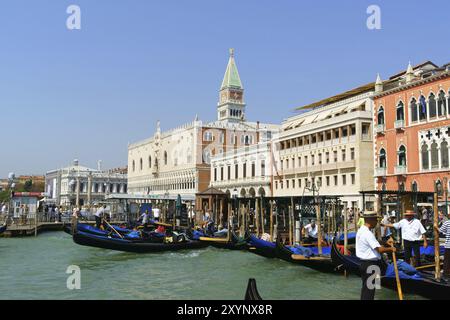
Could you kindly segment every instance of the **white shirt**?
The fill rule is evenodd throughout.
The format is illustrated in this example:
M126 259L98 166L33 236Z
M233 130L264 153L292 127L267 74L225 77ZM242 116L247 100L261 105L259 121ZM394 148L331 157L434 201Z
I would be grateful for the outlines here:
M141 215L142 219L142 223L144 224L148 223L149 219L149 215L148 213L144 213Z
M155 208L151 211L153 211L154 218L159 218L160 214L160 209L156 208Z
M7 209L6 205L3 205L1 210L2 214L6 214L7 213Z
M412 241L418 241L422 239L422 235L426 233L425 229L420 221L414 218L410 221L406 220L408 219L403 219L397 223L392 224L396 230L401 229L402 237L403 240Z
M102 217L104 214L105 210L102 206L100 209L99 208L95 214L95 216L100 217Z
M356 255L359 259L366 260L373 260L373 261L382 259L376 248L381 247L381 246L373 234L366 225L362 225L359 229L356 236Z
M314 237L312 238L317 238L318 230L318 228L317 223L313 228L311 224L309 224L305 226L305 229L307 233L307 236Z

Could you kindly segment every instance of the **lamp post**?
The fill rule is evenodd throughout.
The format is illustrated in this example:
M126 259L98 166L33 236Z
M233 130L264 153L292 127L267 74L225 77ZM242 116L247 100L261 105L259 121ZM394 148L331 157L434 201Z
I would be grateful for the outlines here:
M318 233L318 252L320 256L322 253L322 245L321 224L321 212L319 204L318 197L316 198L316 192L319 196L319 192L321 185L320 181L316 182L314 176L311 176L311 177L310 181L308 181L305 187L305 189L313 193L313 199L316 209L316 214Z
M239 191L235 188L232 193L233 201L233 209L234 213L236 213L238 192ZM232 219L232 224L231 228L235 228L234 227L234 222L233 220L235 219ZM238 217L240 216L238 215L237 215ZM234 218L234 214L233 217ZM233 230L235 229L231 229Z

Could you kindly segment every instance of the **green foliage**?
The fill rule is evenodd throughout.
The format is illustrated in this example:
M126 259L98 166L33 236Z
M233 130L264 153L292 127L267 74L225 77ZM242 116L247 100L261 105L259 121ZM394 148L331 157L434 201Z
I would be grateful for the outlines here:
M32 190L33 186L33 182L30 178L30 180L28 180L24 183L24 187L23 187L25 192L30 192Z
M9 202L10 198L10 192L7 190L0 192L0 203L5 202Z

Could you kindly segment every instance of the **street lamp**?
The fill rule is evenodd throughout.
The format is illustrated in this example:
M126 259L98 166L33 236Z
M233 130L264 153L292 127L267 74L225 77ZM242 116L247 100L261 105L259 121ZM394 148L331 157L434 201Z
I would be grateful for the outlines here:
M235 188L232 193L233 201L233 207L234 207L233 209L236 215L237 211L237 204L238 190ZM232 221L232 225L233 224L231 227L233 227L234 223L234 221Z

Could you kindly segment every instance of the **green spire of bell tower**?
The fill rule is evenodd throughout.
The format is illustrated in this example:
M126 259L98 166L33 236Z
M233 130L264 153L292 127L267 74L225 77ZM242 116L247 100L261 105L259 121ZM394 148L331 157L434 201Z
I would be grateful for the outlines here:
M230 49L230 56L226 70L220 90L220 94L218 106L218 120L223 121L230 121L234 122L245 121L245 114L244 91L237 68L234 57L234 49Z
M243 89L242 85L238 71L235 61L234 56L234 49L231 48L229 51L230 53L229 61L227 67L223 80L221 87L221 89L228 88L236 88Z

